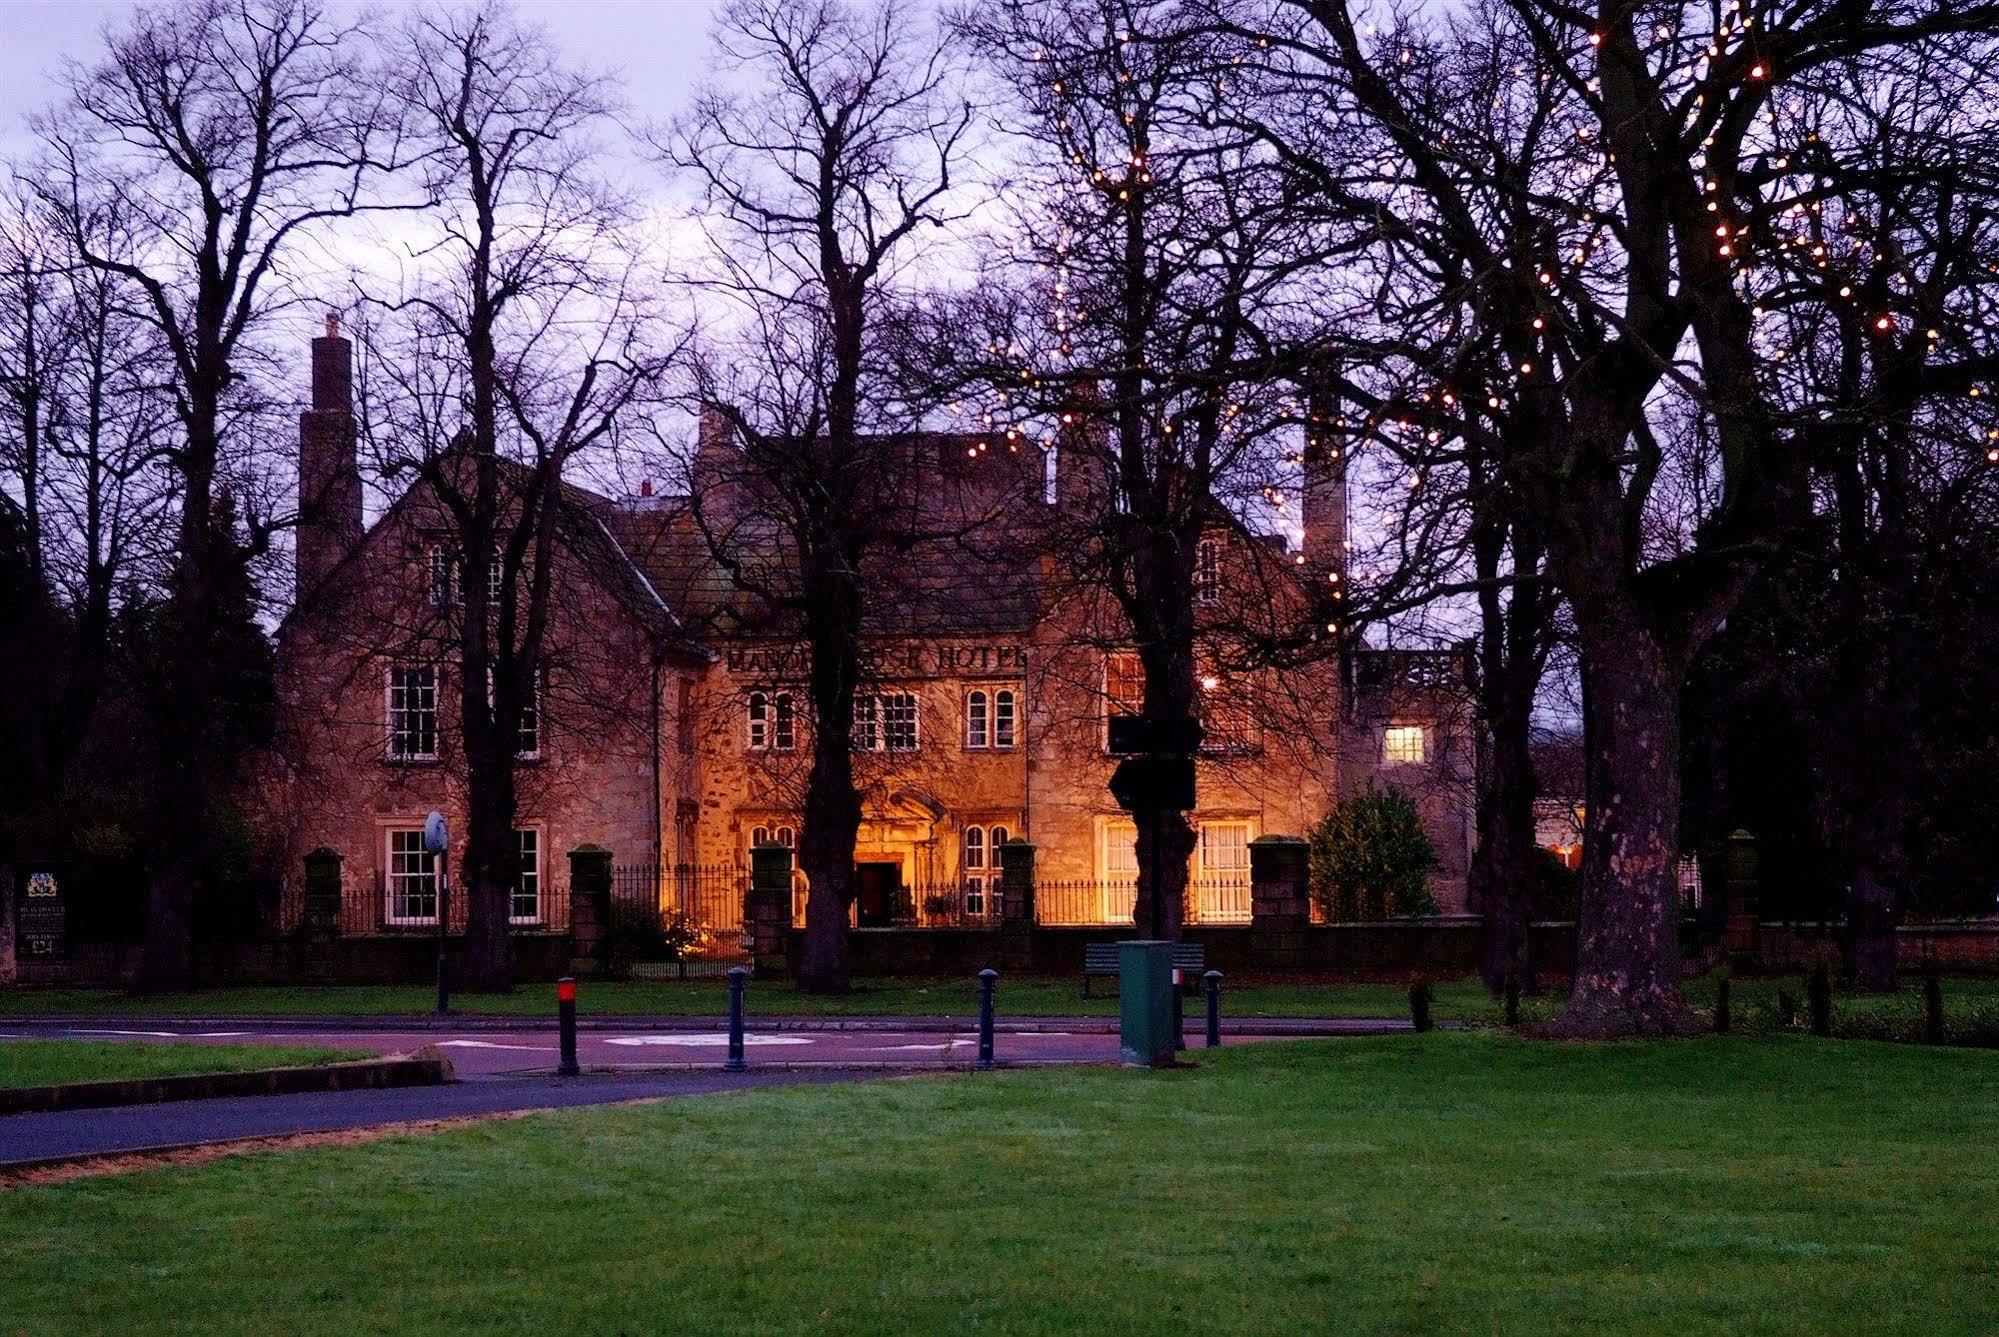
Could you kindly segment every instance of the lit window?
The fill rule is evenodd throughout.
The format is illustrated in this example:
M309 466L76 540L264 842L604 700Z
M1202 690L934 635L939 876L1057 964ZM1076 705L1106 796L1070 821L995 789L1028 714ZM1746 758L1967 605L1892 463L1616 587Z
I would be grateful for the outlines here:
M917 702L914 693L861 694L856 696L853 711L852 742L855 750L907 752L917 750L919 743Z
M541 846L538 829L524 828L515 830L518 858L517 878L511 895L510 920L514 923L539 923L542 919L540 900L541 875L540 860Z
M1421 726L1391 726L1384 731L1383 758L1388 763L1419 763L1425 761L1426 751L1425 729Z
M795 712L791 693L757 690L749 694L747 712L747 747L753 751L792 751L796 742Z
M984 689L975 689L968 692L966 699L965 732L964 746L968 749L982 749L990 746L991 736L990 696Z
M993 694L993 747L1002 749L1014 747L1016 739L1016 698L1013 690L1001 689Z
M1209 606L1219 600L1222 588L1222 539L1206 538L1198 542L1193 579L1195 603Z
M436 760L438 731L437 708L437 671L434 665L392 666L388 671L387 696L388 732L388 755L392 760L405 761Z
M437 922L437 859L425 848L423 829L397 829L388 832L388 873L386 889L385 921L392 925L413 925Z
M1208 673L1199 680L1200 692L1198 711L1204 730L1202 749L1209 752L1247 751L1256 747L1258 736L1255 716L1248 700L1236 681Z
M1137 835L1135 825L1129 821L1111 820L1103 823L1099 828L1098 864L1101 879L1108 882L1128 882L1136 879L1138 872L1136 845Z
M751 848L763 845L777 844L788 849L795 848L795 829L788 825L771 826L765 825L758 825L753 827L750 833L750 842Z
M430 602L437 607L447 606L455 602L459 562L455 549L441 542L436 542L425 545L427 591Z
M978 826L968 826L964 833L963 869L964 877L964 907L967 914L975 916L985 913L988 889L985 829Z
M1246 822L1204 822L1199 829L1198 853L1200 870L1203 875L1230 880L1247 879L1250 869L1250 824Z
M1107 719L1118 716L1137 716L1142 713L1144 694L1144 671L1139 655L1131 652L1116 652L1105 655L1103 692Z

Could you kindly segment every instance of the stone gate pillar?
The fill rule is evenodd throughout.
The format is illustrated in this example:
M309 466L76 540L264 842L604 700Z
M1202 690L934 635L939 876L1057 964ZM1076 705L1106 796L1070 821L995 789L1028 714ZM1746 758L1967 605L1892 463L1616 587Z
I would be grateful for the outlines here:
M1724 859L1728 905L1724 943L1730 953L1754 955L1760 948L1759 859L1756 838L1746 830L1738 829L1727 837Z
M599 975L609 967L610 898L612 878L612 852L594 844L587 843L569 851L570 893L571 973L579 975Z
M997 853L1000 869L1000 968L1010 972L1024 972L1032 969L1032 937L1035 921L1035 845L1020 839L1012 839L999 846Z
M1250 842L1251 888L1251 960L1258 968L1285 970L1306 968L1309 964L1308 843L1301 838L1279 835L1266 835Z
M16 880L13 865L0 863L0 987L7 987L16 983L18 978L15 917L16 909Z
M745 900L744 935L749 942L756 974L782 976L788 973L786 946L792 920L793 851L777 843L764 843L751 850L751 879Z

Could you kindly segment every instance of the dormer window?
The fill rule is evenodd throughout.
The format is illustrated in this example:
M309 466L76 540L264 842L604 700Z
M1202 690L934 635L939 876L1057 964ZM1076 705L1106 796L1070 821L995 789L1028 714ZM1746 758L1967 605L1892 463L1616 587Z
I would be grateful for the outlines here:
M458 585L459 564L456 549L442 542L433 542L426 545L425 552L426 587L428 599L433 607L448 607L456 601Z
M1384 729L1383 760L1388 763L1399 764L1422 763L1426 758L1426 731L1421 725L1395 725Z
M1222 590L1222 538L1202 538L1197 545L1193 581L1194 600L1197 605L1212 605L1219 601Z

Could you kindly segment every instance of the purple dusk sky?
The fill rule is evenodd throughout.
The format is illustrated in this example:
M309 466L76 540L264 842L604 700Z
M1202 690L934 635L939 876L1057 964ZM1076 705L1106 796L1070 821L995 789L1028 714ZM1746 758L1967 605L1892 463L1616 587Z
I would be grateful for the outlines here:
M546 27L572 60L594 70L618 73L634 112L640 119L662 119L677 111L706 67L711 17L720 0L515 0L522 17ZM26 146L25 117L52 98L48 76L64 57L89 60L99 48L99 30L108 22L120 22L138 6L128 0L0 0L0 154L12 159ZM391 16L401 7L392 1L364 7ZM359 12L364 6L333 0L334 11Z

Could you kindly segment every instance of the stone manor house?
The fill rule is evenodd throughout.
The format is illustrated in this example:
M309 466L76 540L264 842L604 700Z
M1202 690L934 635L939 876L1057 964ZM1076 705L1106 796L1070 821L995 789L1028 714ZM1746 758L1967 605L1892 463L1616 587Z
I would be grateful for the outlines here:
M1056 925L1129 924L1136 866L1132 823L1111 798L1105 720L1136 696L1139 672L1108 599L1075 578L1047 520L1106 503L1084 467L976 434L922 434L902 443L894 499L933 519L981 517L883 564L867 616L868 675L850 722L865 813L857 854L857 928L975 923L998 913L998 846L1017 837L1036 846L1037 919ZM684 494L609 498L572 485L560 497L549 627L534 709L521 725L516 926L525 935L567 928L568 851L601 846L620 866L620 890L688 913L723 937L737 930L750 848L795 841L811 739L802 647L785 616L764 612L714 557L743 476L726 420L706 414L689 477L703 511ZM302 416L296 604L279 629L281 729L267 818L294 871L315 850L340 855L339 930L346 935L435 933L439 869L421 845L424 815L438 808L464 833L453 627L465 579L438 498L419 482L365 521L351 397L351 347L331 323L312 345L312 405ZM1338 796L1373 782L1416 797L1439 855L1433 889L1441 910L1463 910L1474 762L1459 653L1347 649L1285 671L1230 671L1221 632L1202 680L1208 740L1200 762L1189 923L1248 923L1249 843L1266 835L1304 836ZM1307 449L1300 550L1218 527L1200 550L1196 596L1202 618L1225 623L1233 601L1295 598L1299 582L1334 578L1344 554L1346 503L1341 463ZM748 520L728 530L739 545L769 531ZM304 900L289 888L285 912L295 924Z

